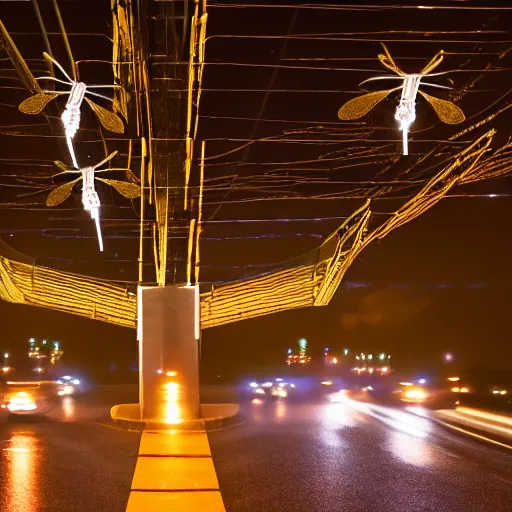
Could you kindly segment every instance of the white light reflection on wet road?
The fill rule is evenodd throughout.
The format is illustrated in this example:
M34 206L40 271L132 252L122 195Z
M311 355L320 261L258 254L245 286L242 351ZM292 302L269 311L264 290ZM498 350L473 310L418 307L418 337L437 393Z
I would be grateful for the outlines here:
M432 426L428 418L428 412L420 407L409 407L404 410L383 406L377 404L357 401L349 397L347 391L342 391L331 396L332 401L346 409L349 407L354 410L374 418L391 427L387 432L388 440L386 447L398 458L406 463L418 466L425 466L432 463L434 454L427 439L431 431Z
M73 398L69 397L65 397L62 401L62 411L64 416L64 420L67 421L71 421L76 420L75 402Z
M7 470L6 511L13 512L35 512L40 509L38 499L39 494L36 485L37 479L35 474L37 465L37 439L29 432L14 432L9 440L7 445L3 450L3 455L7 462Z
M368 415L386 424L396 430L415 437L422 438L427 437L431 430L431 424L427 419L417 414L412 414L406 411L369 402L360 402L349 397L346 391L342 391L335 394L331 397L332 402L342 403L361 413Z

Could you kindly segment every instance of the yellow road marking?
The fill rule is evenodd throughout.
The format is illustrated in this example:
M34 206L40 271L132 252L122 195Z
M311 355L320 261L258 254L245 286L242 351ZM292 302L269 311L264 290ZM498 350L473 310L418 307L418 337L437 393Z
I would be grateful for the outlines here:
M145 455L186 456L211 456L211 451L206 433L175 432L166 433L145 431L142 434L139 451L139 456Z
M175 431L146 431L142 433L139 451L126 512L160 512L172 510L174 512L225 512L206 432Z
M127 512L167 511L178 512L225 512L225 510L220 491L190 492L131 492L128 504Z
M215 490L219 488L212 458L165 457L143 457L139 456L136 467L132 483L132 489L143 490L187 490L204 489Z

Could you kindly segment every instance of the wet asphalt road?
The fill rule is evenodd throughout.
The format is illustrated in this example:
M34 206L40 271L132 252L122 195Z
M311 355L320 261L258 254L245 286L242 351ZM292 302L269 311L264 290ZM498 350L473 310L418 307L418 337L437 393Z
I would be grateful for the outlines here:
M291 403L281 399L270 403L251 403L244 406L247 422L242 425L210 434L209 439L224 501L228 512L303 512L386 512L390 511L411 512L508 512L512 510L512 454L458 435L439 427L428 419L399 409L354 401L345 396L337 395L335 401L322 404Z
M97 389L85 397L66 398L43 420L22 418L9 421L4 413L0 419L0 511L5 512L68 511L92 512L125 512L139 446L140 434L122 431L109 427L109 407L117 402L127 400L132 401L133 389L120 388Z
M280 399L274 402L246 403L242 405L245 423L208 434L224 501L228 512L374 511L497 512L512 510L512 453L480 443L439 427L427 418L391 407L354 401L347 395L340 394L315 403L299 403ZM5 512L64 511L125 511L138 450L140 434L118 430L109 425L109 409L112 404L134 401L136 388L100 388L86 397L66 400L46 420L6 422L4 417L0 422L0 443L2 450L0 462L0 510ZM216 393L208 401L221 401L222 393Z

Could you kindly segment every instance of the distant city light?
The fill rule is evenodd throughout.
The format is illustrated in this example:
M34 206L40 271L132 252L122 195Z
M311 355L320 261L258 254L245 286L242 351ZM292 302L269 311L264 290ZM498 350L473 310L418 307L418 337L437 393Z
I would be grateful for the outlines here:
M385 366L381 368L382 373L387 373L388 371L388 367Z
M372 360L373 359L373 355L371 354L369 354L368 357L369 360Z
M449 376L448 381L454 382L458 382L460 379L460 377L450 377Z
M9 353L5 352L4 354L4 358L7 359L9 358Z
M385 354L383 353L382 352L379 356L380 361L381 360L384 360L385 358Z
M444 355L444 359L446 362L450 362L454 360L454 357L452 353L447 353Z
M338 362L338 360L335 356L332 360L333 365L334 364L337 364Z
M290 348L289 347L287 353L290 354L292 354L292 349Z
M347 356L349 351L346 347L344 350L344 355Z

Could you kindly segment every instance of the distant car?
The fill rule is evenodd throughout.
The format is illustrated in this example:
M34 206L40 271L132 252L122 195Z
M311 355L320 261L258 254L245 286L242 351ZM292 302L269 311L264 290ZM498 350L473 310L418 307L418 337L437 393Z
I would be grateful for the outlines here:
M58 391L57 392L59 396L63 396L78 395L84 393L85 389L81 380L75 377L68 375L66 375L56 380L56 382Z

